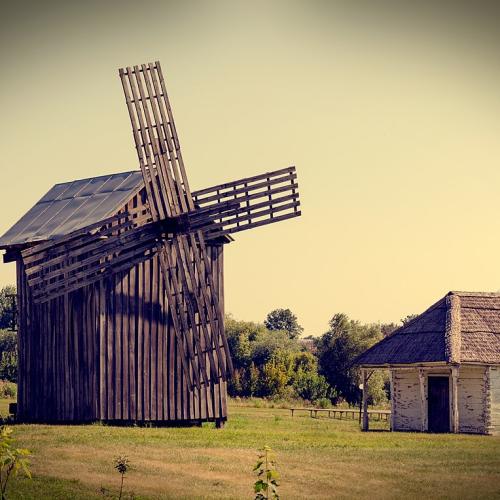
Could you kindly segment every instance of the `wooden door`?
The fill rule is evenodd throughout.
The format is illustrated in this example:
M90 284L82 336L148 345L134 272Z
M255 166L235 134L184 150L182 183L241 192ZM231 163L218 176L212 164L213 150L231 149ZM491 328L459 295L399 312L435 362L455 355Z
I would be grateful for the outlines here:
M450 419L449 396L449 377L428 376L428 426L429 432L435 432L439 433L450 432Z

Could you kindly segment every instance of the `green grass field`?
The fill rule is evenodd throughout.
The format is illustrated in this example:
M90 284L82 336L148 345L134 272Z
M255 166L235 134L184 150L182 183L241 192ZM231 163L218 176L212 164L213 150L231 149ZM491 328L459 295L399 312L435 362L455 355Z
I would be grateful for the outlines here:
M374 498L487 498L500 497L500 437L461 435L437 435L376 431L362 434L353 420L312 419L306 414L291 418L287 409L254 408L231 405L230 419L224 430L217 430L211 424L198 428L130 428L95 425L77 426L17 425L14 430L19 446L30 448L34 454L32 461L33 480L17 479L11 485L9 499L74 499L109 498L118 493L119 476L113 469L113 457L122 454L128 456L133 467L124 481L128 499L133 492L135 498L252 498L254 477L252 470L259 448L266 444L276 450L281 476L281 498ZM4 414L8 401L1 400L0 413Z

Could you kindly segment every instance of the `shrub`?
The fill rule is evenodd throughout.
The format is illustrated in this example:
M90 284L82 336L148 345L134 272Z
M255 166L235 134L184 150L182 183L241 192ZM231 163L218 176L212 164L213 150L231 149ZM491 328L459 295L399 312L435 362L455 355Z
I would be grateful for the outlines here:
M324 409L332 407L330 399L326 398L321 398L315 402L315 405L316 407Z
M296 376L293 387L298 397L306 400L315 401L328 397L330 388L325 378L321 375L319 375L315 372L309 372L299 371Z
M123 486L125 475L130 468L129 461L126 456L117 456L114 461L114 467L121 476L120 488L119 493L119 500L121 500L123 492Z
M0 499L2 500L6 498L7 487L11 476L16 476L19 472L23 472L26 477L31 478L28 456L30 456L30 451L26 449L15 448L13 444L13 439L11 435L13 431L10 427L2 426L0 429Z
M257 462L253 469L257 473L258 479L254 484L255 500L279 499L278 490L279 482L278 484L279 474L276 469L276 459L273 450L268 446L264 446L263 451L259 454Z
M15 332L3 330L0 330L0 379L4 379L13 382L17 382L17 366L18 362L17 347L17 336Z
M3 380L0 380L0 399L12 399L16 398L17 394L17 387L14 383Z

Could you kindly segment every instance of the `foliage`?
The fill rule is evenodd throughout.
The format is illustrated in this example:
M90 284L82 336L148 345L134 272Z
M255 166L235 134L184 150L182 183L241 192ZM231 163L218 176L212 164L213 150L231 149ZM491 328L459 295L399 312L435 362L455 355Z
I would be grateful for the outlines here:
M345 399L349 404L358 404L361 397L359 371L353 364L356 357L382 338L380 325L372 324L364 325L357 321L349 319L347 315L339 313L334 315L329 324L330 328L318 341L318 357L320 372L326 379L335 391L334 401L339 402L341 398ZM376 389L376 384L373 382L369 385Z
M0 330L0 379L4 379L13 382L17 382L17 366L18 362L17 345L17 335L14 331Z
M6 496L7 487L9 483L9 479L21 472L26 476L31 479L30 464L27 457L30 456L30 450L14 447L13 439L11 435L13 431L10 427L2 426L0 429L0 500L4 500Z
M276 460L274 452L267 444L262 450L258 457L258 460L253 469L257 473L258 479L254 484L255 500L279 499L278 486L279 474L276 469Z
M301 398L310 401L317 402L331 396L331 389L324 376L318 374L314 371L308 372L300 370L295 377L294 386L297 395Z
M414 319L420 315L417 314L410 314L405 317L401 319L402 324L405 325L407 324Z
M319 408L320 408L324 409L329 408L332 406L329 398L322 398L317 400L315 405Z
M268 314L264 323L265 327L269 330L277 330L286 331L291 339L297 339L303 331L303 327L298 322L297 318L290 309L280 309L280 308L272 311Z
M366 349L382 338L382 326L374 324L364 325L357 321L351 320L345 315L337 314L331 319L329 331L315 341L317 350L315 354L303 348L297 339L292 337L284 330L270 330L262 324L252 322L238 321L229 316L226 320L226 333L236 372L228 385L229 395L233 397L256 397L305 400L314 403L326 399L338 403L344 400L351 404L357 404L361 397L359 371L353 364L354 359ZM373 404L383 403L387 398L385 387L386 378L385 374L375 374L369 385L369 402Z
M268 362L263 366L261 374L262 373L258 395L266 397L266 396L283 395L290 379L290 375L285 363L285 359L274 358Z
M11 399L16 398L17 394L17 388L16 384L4 380L0 380L0 399Z
M257 365L263 365L269 362L274 358L283 354L283 353L293 355L291 354L300 352L300 347L297 341L293 339L290 339L287 333L281 330L272 331L266 330L266 332L255 339L252 351L252 360Z
M301 347L296 339L292 339L287 332L280 330L268 330L264 325L251 322L238 321L229 316L226 320L226 332L235 370L234 375L228 385L228 391L231 396L256 397L285 397L293 394L294 373L300 368L307 370L317 366L315 359L310 353L301 352Z
M390 389L389 376L387 371L383 370L375 370L370 377L368 384L368 403L375 406L380 405L384 405L388 401Z
M115 458L114 463L114 467L121 476L121 481L119 495L119 500L121 500L122 496L124 479L125 475L128 471L130 468L129 461L127 457L125 456L119 456Z
M14 320L13 316L12 303L12 299L9 295L16 295L16 289L14 285L8 285L0 288L0 329L4 329L11 328Z
M390 323L384 323L380 325L381 331L383 336L385 337L390 335L401 326L397 324L392 322Z

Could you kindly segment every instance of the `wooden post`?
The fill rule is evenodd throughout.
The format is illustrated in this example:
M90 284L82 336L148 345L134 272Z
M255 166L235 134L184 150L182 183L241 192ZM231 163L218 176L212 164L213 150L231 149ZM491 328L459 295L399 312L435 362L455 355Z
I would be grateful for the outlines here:
M421 431L426 432L428 427L427 420L427 403L425 391L425 372L423 368L419 368L418 371L419 382L420 392L420 398L421 420Z
M366 369L362 369L363 386L362 399L362 407L363 411L362 422L362 431L369 431L368 405L368 387L367 387L369 376L368 378L368 373Z
M389 369L390 391L390 411L391 409L390 418L390 430L394 432L394 407L395 409L394 400L394 371L393 369ZM386 420L388 418L387 414L386 416Z
M459 420L458 397L458 388L459 366L457 365L451 367L451 400L452 404L451 421L451 428L453 433L459 433Z
M485 417L484 430L485 434L491 435L494 431L494 428L492 424L492 401L491 376L492 366L485 368L483 377L484 389L484 411ZM495 370L497 368L492 368Z

